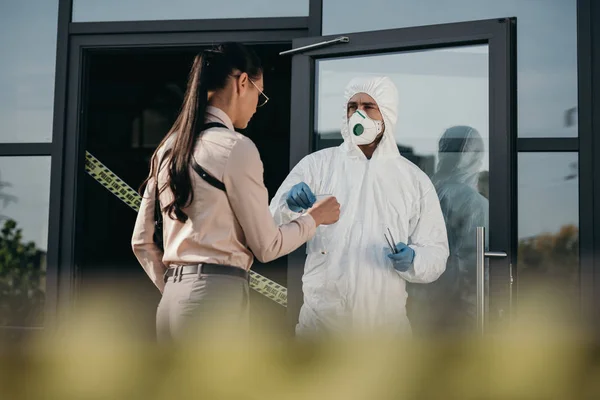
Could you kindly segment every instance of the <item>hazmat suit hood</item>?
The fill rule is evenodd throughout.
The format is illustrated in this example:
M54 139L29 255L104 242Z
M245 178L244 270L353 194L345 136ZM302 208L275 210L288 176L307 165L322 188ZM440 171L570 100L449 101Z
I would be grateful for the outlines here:
M350 99L358 93L366 93L374 99L378 106L383 117L385 128L383 137L373 155L373 158L383 158L398 157L400 154L396 143L394 134L398 116L398 91L395 85L389 77L359 77L351 80L345 89L343 106L342 107L342 116L341 133L344 140L342 147L350 156L357 157L365 157L359 147L354 143L350 134L347 113L347 105Z
M485 153L483 139L477 130L468 126L455 126L446 130L439 141L439 158L437 170L432 180L436 188L443 182L460 183L475 187L477 183L482 166Z

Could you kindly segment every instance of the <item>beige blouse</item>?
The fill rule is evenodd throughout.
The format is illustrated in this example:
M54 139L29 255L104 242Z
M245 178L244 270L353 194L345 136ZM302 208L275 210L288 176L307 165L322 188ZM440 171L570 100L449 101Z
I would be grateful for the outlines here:
M305 215L286 225L277 226L268 208L268 193L263 181L263 166L257 148L250 139L236 132L230 119L222 110L208 106L206 122L220 122L229 128L211 128L201 133L194 151L194 158L208 173L224 183L227 193L215 188L206 182L190 167L190 172L193 188L194 200L184 211L190 218L184 223L174 220L163 213L164 253L153 243L154 221L154 193L156 186L154 179L150 180L143 197L132 237L132 248L138 260L156 286L162 291L164 286L163 275L168 265L176 264L180 265L206 263L225 264L249 270L253 262L253 254L262 262L268 262L292 252L314 236L316 228L314 219L309 215ZM169 203L173 196L168 188L160 196L161 206ZM164 167L158 177L159 187L165 184L167 173ZM172 145L172 140L164 145L159 157Z

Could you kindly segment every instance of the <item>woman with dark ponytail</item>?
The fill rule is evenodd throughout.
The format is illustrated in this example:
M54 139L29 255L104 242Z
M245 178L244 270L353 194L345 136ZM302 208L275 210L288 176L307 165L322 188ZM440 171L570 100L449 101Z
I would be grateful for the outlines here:
M225 43L196 56L189 77L187 90L180 113L173 126L153 154L149 175L143 186L143 196L132 239L133 251L150 278L163 295L157 311L157 331L159 340L177 338L189 324L202 324L210 313L225 313L246 325L248 317L248 273L255 255L261 262L267 262L292 252L313 236L318 225L335 223L339 217L339 203L332 197L318 202L301 217L287 225L277 226L269 212L267 191L263 182L263 166L257 149L250 139L236 132L235 128L244 129L257 109L269 100L264 91L261 62L252 50L237 43Z

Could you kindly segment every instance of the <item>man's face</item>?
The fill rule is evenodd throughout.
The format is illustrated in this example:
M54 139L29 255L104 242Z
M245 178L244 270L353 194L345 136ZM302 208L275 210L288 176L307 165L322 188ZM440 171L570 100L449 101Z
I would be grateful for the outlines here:
M380 111L379 107L375 101L372 97L365 93L357 93L348 101L347 108L347 117L350 118L357 110L361 110L362 112L366 113L368 117L374 120L382 121L383 117Z

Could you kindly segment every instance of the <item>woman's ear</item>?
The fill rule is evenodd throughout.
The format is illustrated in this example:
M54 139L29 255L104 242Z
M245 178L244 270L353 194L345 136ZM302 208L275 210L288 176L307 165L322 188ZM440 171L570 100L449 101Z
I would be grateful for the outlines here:
M242 72L237 80L237 89L240 94L242 94L247 88L250 82L249 83L249 78L247 73L243 72L243 74Z

